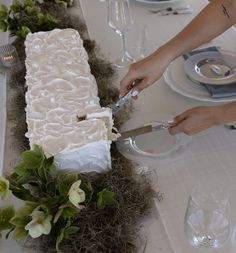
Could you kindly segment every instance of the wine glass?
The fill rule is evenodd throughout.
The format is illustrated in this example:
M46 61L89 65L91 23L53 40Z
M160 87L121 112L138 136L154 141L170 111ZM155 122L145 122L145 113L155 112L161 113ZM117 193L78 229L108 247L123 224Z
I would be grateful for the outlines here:
M189 241L192 246L200 248L219 248L223 247L230 237L231 233L230 203L229 200L229 192L226 184L222 182L222 178L217 178L209 179L205 178L199 183L194 187L190 195L185 216L185 232Z
M111 28L122 37L123 49L123 58L115 61L115 65L118 67L124 67L128 65L130 63L126 60L125 53L125 44L124 33L127 26L133 23L133 22L129 6L129 1L127 0L109 0L108 5L108 24L110 28Z
M148 45L147 44L147 30L145 24L136 23L129 25L125 30L124 34L125 42L125 53L126 59L132 62L136 62L136 61L140 60L146 56L145 53Z

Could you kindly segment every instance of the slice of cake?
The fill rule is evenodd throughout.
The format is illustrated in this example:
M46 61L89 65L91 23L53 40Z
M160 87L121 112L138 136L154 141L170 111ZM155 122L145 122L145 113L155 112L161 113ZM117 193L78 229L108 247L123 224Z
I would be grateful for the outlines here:
M59 169L64 169L75 170L79 172L100 171L105 170L111 167L110 144L113 137L112 130L113 123L111 110L108 108L101 108L99 101L96 81L90 71L90 67L88 63L88 56L83 46L83 43L78 32L72 29L56 29L49 32L40 32L28 35L25 42L26 50L26 84L28 88L26 95L26 120L28 127L28 131L26 135L29 139L31 149L35 143L41 146L47 156L54 156L56 164Z

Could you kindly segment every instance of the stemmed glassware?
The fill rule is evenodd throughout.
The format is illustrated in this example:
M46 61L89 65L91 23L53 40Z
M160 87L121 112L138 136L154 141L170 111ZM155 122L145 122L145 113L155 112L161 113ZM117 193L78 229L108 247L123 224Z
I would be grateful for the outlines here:
M231 235L231 224L230 211L229 192L227 189L227 185L221 182L222 178L218 178L217 180L213 179L208 180L204 179L194 187L190 195L186 212L185 217L185 232L189 241L191 245L195 247L208 249L211 248L220 248L224 246L228 242Z
M129 6L129 0L109 0L108 3L108 24L110 28L111 28L122 37L123 49L123 58L115 61L116 66L120 67L124 67L128 65L130 63L126 60L125 53L125 41L124 34L125 30L129 25L133 23L133 22Z

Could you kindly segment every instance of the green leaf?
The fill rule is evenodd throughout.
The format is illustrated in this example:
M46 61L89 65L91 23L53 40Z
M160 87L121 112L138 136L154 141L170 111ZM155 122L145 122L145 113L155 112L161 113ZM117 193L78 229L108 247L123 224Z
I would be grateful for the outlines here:
M82 182L81 185L81 189L84 190L84 191L86 195L86 200L88 203L91 202L93 195L94 191L92 187L91 182L86 183Z
M47 172L46 175L47 181L49 177L53 179L55 179L56 175L57 175L56 168L54 164L54 157L52 157L54 156L50 157L45 160L44 159L44 163L43 165L45 168Z
M70 174L66 174L62 173L58 179L58 189L61 196L67 196L70 188L72 184L76 181L77 181L78 177L77 174L72 173Z
M66 9L67 7L67 2L58 0L55 0L55 3L62 7Z
M30 191L22 187L20 188L12 188L11 190L13 194L13 195L22 200L35 201L38 199L36 198L35 197L31 195Z
M10 10L14 13L20 12L21 8L21 5L18 0L15 0L13 4L10 6Z
M31 0L24 0L24 7L30 6L34 6L35 5L33 1Z
M115 196L114 192L108 191L105 189L103 189L103 190L97 193L98 198L97 203L98 208L102 208L101 209L105 207L105 206L109 206L114 205L115 201L114 196Z
M72 226L65 228L64 234L64 238L67 239L71 236L70 235L77 233L77 232L79 229L79 227L75 226Z
M23 162L21 163L16 166L15 165L14 172L16 173L20 176L25 176L26 173L27 175L27 168L26 168L24 163Z
M1 231L5 230L10 229L12 228L12 224L10 222L11 218L14 216L15 212L14 207L12 206L7 206L9 207L0 208L0 231Z
M21 156L25 167L28 169L39 169L42 165L44 161L45 157L43 151L41 147L37 145L34 145L34 149L32 150L23 152ZM27 35L30 31L30 30L28 27L24 26L22 26L21 29L22 32Z
M36 207L37 207L38 203L30 202L26 202L24 207L21 208L17 210L14 216L10 221L10 223L17 227L23 227L31 221L31 214Z
M64 208L62 213L61 216L65 219L69 219L73 217L74 215L79 213L80 211L80 209L68 206Z
M26 237L28 234L27 230L24 229L24 227L16 227L13 231L11 235L12 238L18 241L19 241Z
M7 19L8 15L8 10L6 6L2 4L1 3L0 10L0 20L2 21L6 19Z
M4 21L0 21L0 30L3 30L1 31L6 32L8 27L7 23Z
M56 197L41 198L40 200L40 204L43 205L47 206L48 208L52 208L60 202L61 197L59 196L54 196Z
M35 6L27 6L25 9L27 14L33 16L31 15L36 15L38 11L37 7Z
M56 249L58 253L59 251L59 247L64 238L64 234L65 228L62 228L60 231L58 237L57 235L56 244Z

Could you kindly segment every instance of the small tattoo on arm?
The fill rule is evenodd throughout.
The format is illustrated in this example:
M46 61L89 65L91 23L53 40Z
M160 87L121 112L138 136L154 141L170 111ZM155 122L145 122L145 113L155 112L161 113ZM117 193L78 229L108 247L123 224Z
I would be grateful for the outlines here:
M230 18L230 16L226 8L222 3L221 6L222 6L224 15L228 17L226 18Z

